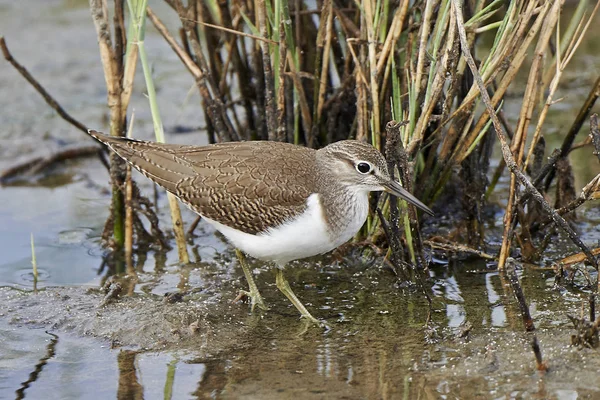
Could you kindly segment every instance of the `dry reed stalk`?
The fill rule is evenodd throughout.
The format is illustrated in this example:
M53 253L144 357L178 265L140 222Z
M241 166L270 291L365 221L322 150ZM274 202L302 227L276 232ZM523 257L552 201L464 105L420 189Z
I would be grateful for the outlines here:
M418 53L415 74L415 98L418 100L422 90L422 78L424 74L426 52L428 45L427 47L431 25L430 21L433 16L433 12L439 1L435 0L436 1L426 1L425 8L420 26L420 30L418 48Z
M556 71L556 64L560 61L559 58L564 54L568 54L571 52L571 48L575 43L573 37L577 36L582 26L582 22L585 18L585 14L588 7L589 6L588 1L580 1L571 19L567 28L564 32L562 38L556 42L557 49L555 53L552 61L548 66L543 78L544 82L550 82ZM597 12L594 9L592 16ZM591 21L591 16L589 20Z
M184 48L178 44L174 37L170 33L166 27L150 7L147 7L147 15L154 26L170 46L171 48L180 59L184 65L196 80L200 80L203 78L201 69L197 66Z
M285 30L284 23L282 20L279 30L279 66L278 77L279 77L276 108L277 110L277 126L276 141L286 142L287 137L286 100L286 80L287 50L287 44L285 38Z
M538 103L538 96L541 94L540 89L543 58L560 14L561 2L556 0L552 4L546 3L537 15L545 21L541 28L532 63L523 99L523 105L516 130L512 140L511 150L516 161L516 166L521 167L528 129L532 116L535 107ZM502 269L510 252L512 236L512 222L517 191L517 185L516 176L512 173L510 183L508 203L505 210L504 223L504 230L499 259L499 268Z
M422 112L415 126L413 133L413 137L407 149L408 154L414 157L420 144L424 140L425 130L430 122L434 109L437 105L442 94L446 81L446 74L448 73L450 60L454 53L456 33L454 16L452 16L447 24L448 30L446 40L446 46L443 51L440 62L435 71L434 79L427 91L428 98L423 106Z
M303 122L302 124L305 142L308 147L313 147L314 144L312 139L313 137L310 131L310 127L312 126L312 120L310 110L304 88L300 79L299 73L296 69L294 61L290 52L287 53L288 59L288 65L290 70L289 74L295 87L298 92L298 99L300 110L300 114Z
M131 165L127 164L126 169L125 198L125 250L124 254L125 256L126 268L128 271L133 270L133 240L134 226L133 222L134 218L133 205L133 186L131 174L132 170ZM133 112L130 121L128 131L126 136L131 138L135 116Z
M201 25L233 34L239 36L250 38L257 41L275 45L279 44L279 42L274 41L266 37L259 36L243 32L235 29L231 29L201 21L196 22ZM225 67L224 70L228 70Z
M590 200L597 199L600 195L600 175L598 175L595 177L583 187L578 197L574 199L568 204L556 210L559 215L565 215L574 211L580 206L584 204L585 202Z
M212 13L207 12L206 8L209 8L210 0L206 1L194 1L188 2L189 14L193 15L195 23L194 37L195 37L203 48L208 50L205 54L208 71L208 77L209 75L216 86L219 80L218 65L217 59L220 55L216 52L209 51L215 46L216 42L215 38L216 34L214 30L207 29L203 24L207 19L212 21Z
M491 260L496 260L497 258L495 255L489 254L483 251L475 249L465 245L458 244L451 242L446 242L446 239L434 237L423 241L423 244L434 249L442 250L449 254L458 253L458 254L463 253L475 256L482 259Z
M580 253L573 254L553 262L554 265L558 267L558 266L563 267L581 263L586 261L587 255L582 252L578 252ZM591 253L595 256L600 255L600 247L591 249ZM598 292L598 288L596 291Z
M122 91L121 85L119 79L122 75L119 66L120 62L117 62L117 57L121 57L122 53L117 55L112 46L110 27L108 20L108 6L106 0L90 0L90 7L94 24L96 28L100 53L108 94L108 106L110 110L110 134L113 136L122 136L124 131L124 126L125 118L122 99L121 97Z
M544 17L535 11L534 2L529 2L530 7L520 17L515 27L516 33L498 45L503 50L499 50L499 55L490 61L486 71L492 71L482 76L487 85L504 69L500 66L505 62L505 58L510 58L510 64L505 68L506 70L500 81L496 86L494 94L491 100L492 107L496 108L500 103L517 74L529 51L529 46L541 28L544 22ZM460 142L460 146L454 154L456 158L456 164L462 162L469 154L466 150L470 148L489 120L489 113L482 113L472 130L470 135ZM478 90L474 83L467 97L462 104L466 106L471 104L478 95ZM462 105L448 118L452 119L453 115L461 111ZM530 19L537 17L532 24Z
M320 122L325 100L329 69L329 57L331 49L333 13L332 8L332 0L324 0L322 7L321 18L324 18L326 22L320 25L317 35L317 55L315 69L315 97L317 98L313 121L316 129Z
M585 23L583 18L578 22L576 31L569 41L563 57L561 56L560 49L556 56L554 64L556 67L555 71L550 70L549 72L555 72L549 85L548 94L546 101L538 119L538 123L535 130L527 157L524 164L526 168L529 164L533 151L541 136L541 129L551 105L555 103L553 98L556 91L564 70L567 66L574 55L584 37L587 32L593 18L596 14L600 5L599 0ZM561 44L559 32L557 29L556 36L556 42Z
M482 64L482 79L488 84L492 82L494 78L504 71L501 80L496 86L491 102L494 108L498 107L524 60L531 42L536 36L544 21L540 16L536 7L537 1L521 3L511 3L509 13L505 15L504 22L509 30L504 32L502 36L498 37L492 52ZM485 128L489 123L489 115L486 111L480 115L475 126L471 128L471 121L474 116L474 100L479 94L479 89L473 83L460 104L447 118L443 118L442 122L433 135L438 135L442 128L451 122L448 132L442 140L442 146L437 163L439 172L433 175L429 184L434 187L430 194L435 198L441 192L455 165L460 164L468 157L485 134ZM458 80L452 82L460 82L465 64L462 58L458 64L456 72ZM452 84L450 92L458 90L458 85ZM469 35L466 42L470 44L474 37ZM522 13L517 12L518 7L522 7ZM510 64L505 63L510 58Z
M167 196L171 217L174 235L178 251L178 256L180 263L184 264L188 264L190 262L189 255L187 251L185 236L185 232L183 222L177 197L173 194L167 191Z
M484 83L475 63L468 49L461 7L457 0L452 0L457 22L458 31L461 42L463 54L472 72L481 94L482 99L492 120L493 125L497 136L500 142L503 157L508 167L511 172L525 188L525 189L542 207L547 213L551 215L554 222L562 229L566 232L572 242L580 248L586 255L590 263L598 270L598 264L588 248L565 220L560 216L556 212L520 170L513 156L506 137L499 120L492 107L490 98L486 90ZM499 268L501 269L505 266L499 263Z
M101 61L103 68L107 90L107 101L110 112L109 121L109 132L111 136L122 136L125 130L126 113L129 97L123 97L123 87L120 78L125 76L122 69L123 65L122 58L124 52L116 53L111 40L110 24L108 18L108 5L106 0L90 0L90 8L97 35ZM125 245L125 203L123 193L120 189L125 181L126 176L125 169L125 161L112 152L109 156L111 168L112 196L112 218L113 236L115 244L122 250ZM121 39L122 29L116 29L118 48L122 50ZM117 7L122 11L122 0ZM135 63L131 68L135 70Z
M379 90L377 64L376 38L374 24L375 15L374 14L372 0L364 0L362 4L363 5L364 17L360 20L366 24L366 30L368 53L368 67L370 79L369 82L369 88L371 104L370 126L371 128L371 142L376 148L381 150L381 130L380 126L381 120L379 98Z
M390 28L390 30L387 36L380 53L376 69L380 75L377 79L381 79L381 74L386 64L390 64L391 59L390 55L396 44L403 30L403 24L408 12L409 0L401 0L401 3L397 7ZM384 82L388 81L384 78Z
M529 41L523 43L523 37L527 31L531 18L535 15L532 10L520 16L519 20L515 22L516 14L515 7L512 7L510 12L503 18L507 26L512 27L511 33L506 33L498 39L500 40L495 46L496 51L489 56L484 63L485 69L482 76L486 85L492 82L495 77L504 71L503 81L505 91L514 78L527 50ZM471 84L468 92L465 96L461 103L449 117L443 121L440 128L445 125L456 117L470 112L473 106L473 102L479 94L476 85ZM461 155L462 159L457 159L458 164L468 155L464 154L463 147L468 148L468 145L460 144L461 147L456 149L455 153ZM486 120L473 129L472 139L465 141L468 143L472 143ZM466 64L463 59L460 59L457 71L458 76L462 77ZM492 100L493 106L497 105L502 96L498 94ZM473 35L468 35L468 44L472 46ZM500 83L496 89L496 93L502 92L502 83ZM516 43L521 43L519 52L515 48ZM535 35L533 33L528 40L532 40ZM483 113L482 118L488 117L486 113ZM506 65L506 60L510 60L510 64Z
M191 74L195 81L201 95L201 101L204 112L207 117L207 127L209 142L213 143L216 142L214 135L214 125L212 122L219 118L214 106L210 107L209 105L213 105L212 101L207 101L203 94L210 97L210 94L203 79L203 73L199 66L194 62L186 30L182 27L179 31L182 43L180 46L175 39L170 33L166 27L150 7L147 7L147 15L154 26L163 37ZM220 126L223 127L222 123Z
M571 38L566 50L563 58L560 53L556 55L556 70L553 78L549 85L549 93L538 118L538 122L531 142L529 151L523 169L527 168L536 147L541 137L541 128L551 105L554 104L553 97L556 90L563 71L568 63L572 58L590 24L592 18L597 11L600 2L598 1L587 22L583 18L578 21L577 28ZM593 195L594 179L582 191L579 197L575 199L567 205L557 210L558 215L564 215L574 210L585 202L591 199ZM556 156L549 157L551 161L547 163L538 176L534 184L537 188L539 183L553 167L556 162L551 160L558 160L559 151ZM511 238L517 223L517 218L512 218L511 228L509 239ZM519 218L523 227L523 232L528 232L529 228L523 219ZM544 241L538 251L542 252L548 242ZM527 196L523 196L519 201L519 205L523 205ZM557 43L560 43L559 31L557 29ZM529 214L537 212L535 210L530 210ZM546 225L546 222L541 222L542 226ZM543 85L548 81L544 80ZM559 48L564 48L564 46L559 46Z
M368 137L368 116L367 95L368 81L362 66L361 57L357 55L353 45L358 40L353 38L348 38L347 41L349 51L354 61L355 67L353 74L356 88L356 105L357 109L356 116L356 123L357 125L355 139L365 141ZM361 56L364 50L361 47Z
M522 161L528 129L534 109L539 102L539 98L542 89L542 85L541 75L543 71L543 60L553 32L558 22L561 8L561 0L555 0L550 8L550 2L546 4L539 14L545 20L540 31L530 70L523 101L524 107L521 108L521 112L512 142L512 151L519 166ZM546 9L548 17L545 16Z
M581 128L587 119L593 107L600 95L600 76L594 84L590 91L586 100L580 109L576 117L564 139L560 149L562 158L567 157L575 140L575 136L580 132ZM555 166L552 166L551 170L547 176L544 185L545 190L548 190L555 176Z
M265 90L266 118L266 126L269 140L276 140L277 118L274 82L271 60L270 49L267 43L262 40L259 44L262 54L262 65L264 74ZM267 24L265 4L265 0L255 0L255 9L258 28L262 37L267 38Z
M222 97L217 84L211 74L209 66L196 33L195 26L197 19L196 8L192 6L185 7L181 0L173 0L172 2L182 23L195 58L195 63L202 73L194 76L203 101L207 104L208 115L221 141L241 140L239 134L235 131L222 101ZM163 35L169 31L165 29L161 32Z

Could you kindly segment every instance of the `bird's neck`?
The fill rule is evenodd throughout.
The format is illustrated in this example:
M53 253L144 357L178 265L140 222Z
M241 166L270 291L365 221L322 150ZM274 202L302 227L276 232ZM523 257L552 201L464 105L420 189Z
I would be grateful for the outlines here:
M319 195L324 217L327 223L330 236L337 239L341 237L345 238L344 242L354 236L363 225L367 217L369 208L368 199L368 193L332 180L326 183L327 187L323 190L319 190Z

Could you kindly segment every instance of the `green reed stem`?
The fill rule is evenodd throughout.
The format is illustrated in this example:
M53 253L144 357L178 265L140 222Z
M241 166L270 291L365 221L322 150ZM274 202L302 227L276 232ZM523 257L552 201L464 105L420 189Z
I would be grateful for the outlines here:
M157 98L151 70L144 44L145 32L145 16L147 5L147 0L128 0L128 5L130 10L133 40L138 46L139 54L143 69L156 139L159 143L164 143L165 139L163 126L158 106ZM179 204L176 198L172 193L167 193L168 198L179 257L180 262L185 264L189 263L189 257L185 240L185 235Z

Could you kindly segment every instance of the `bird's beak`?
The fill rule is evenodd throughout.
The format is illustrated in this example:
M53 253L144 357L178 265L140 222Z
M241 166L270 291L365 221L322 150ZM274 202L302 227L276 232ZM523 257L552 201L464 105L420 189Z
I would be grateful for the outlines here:
M403 199L426 212L428 215L434 216L434 212L414 196L406 190L396 181L391 180L383 184L384 190L389 193L399 198Z

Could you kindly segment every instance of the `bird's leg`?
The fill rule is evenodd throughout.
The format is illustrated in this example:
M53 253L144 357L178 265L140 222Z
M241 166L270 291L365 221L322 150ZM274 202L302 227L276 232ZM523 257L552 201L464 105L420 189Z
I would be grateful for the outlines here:
M283 274L283 272L280 268L276 268L275 275L276 273L276 284L278 288L292 303L299 311L303 317L307 318L311 322L318 325L323 325L323 323L312 316L306 308L296 296L292 290Z
M259 292L250 270L247 264L245 256L240 250L236 249L236 254L243 271L249 287L249 291L240 290L240 294L250 297L251 301L251 311L254 311L255 305L264 310L268 309L264 302L262 297Z

